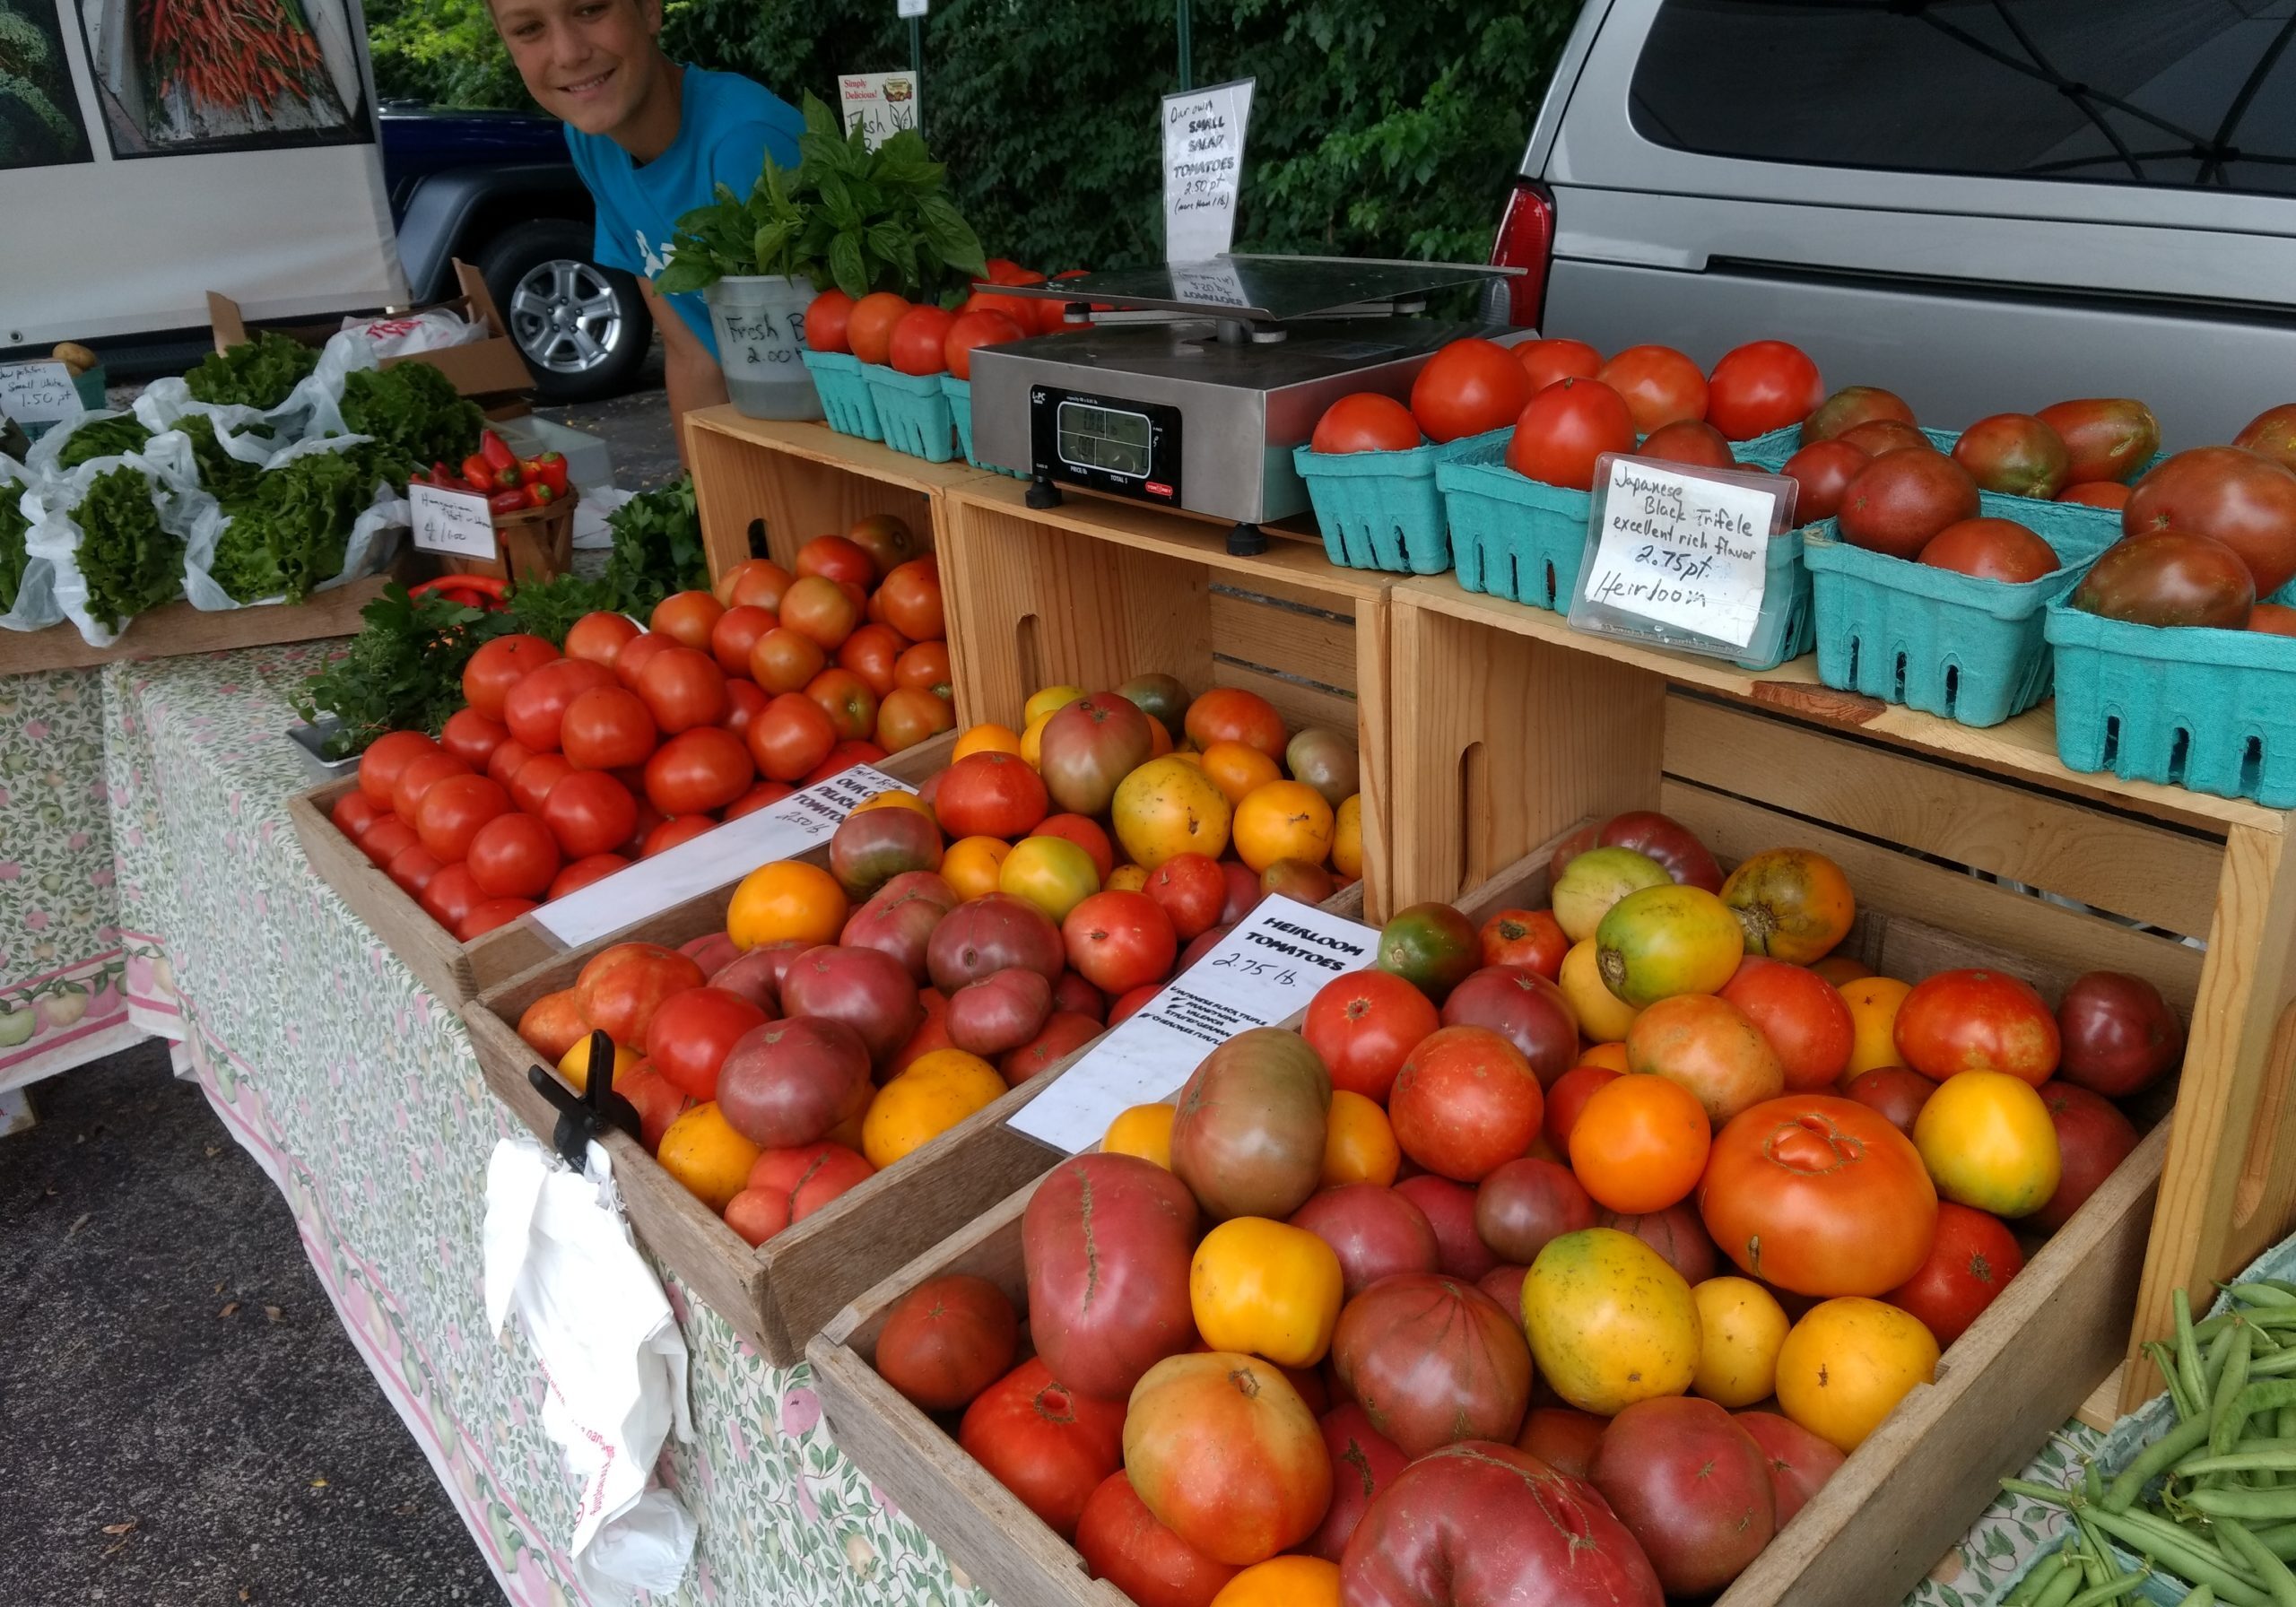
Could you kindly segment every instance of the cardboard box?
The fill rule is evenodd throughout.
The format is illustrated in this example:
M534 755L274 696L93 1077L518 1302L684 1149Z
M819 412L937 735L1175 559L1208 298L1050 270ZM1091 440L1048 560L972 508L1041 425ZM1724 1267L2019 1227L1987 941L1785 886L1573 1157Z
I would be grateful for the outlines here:
M456 384L457 393L478 401L491 415L511 416L524 413L535 383L478 270L458 259L453 263L461 294L430 306L448 308L489 329L485 339L452 348L382 360L385 369L401 362L423 362L439 369ZM212 290L207 295L213 341L218 352L250 338L249 329L237 302ZM341 318L304 324L267 326L306 343L318 346L342 328Z

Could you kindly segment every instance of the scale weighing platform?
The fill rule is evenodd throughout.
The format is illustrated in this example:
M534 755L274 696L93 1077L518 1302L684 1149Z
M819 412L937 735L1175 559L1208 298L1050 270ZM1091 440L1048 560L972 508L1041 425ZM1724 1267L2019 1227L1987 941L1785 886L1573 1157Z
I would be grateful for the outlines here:
M1422 309L1431 291L1500 280L1520 271L1469 265L1231 255L1210 262L1095 274L1039 286L992 285L995 292L1063 301L1079 328L974 351L971 380L975 451L986 462L1020 470L1031 476L1030 506L1055 507L1065 486L1234 522L1229 547L1240 554L1265 550L1261 524L1307 510L1310 499L1292 459L1330 404L1344 395L1373 390L1405 401L1422 366L1442 345L1463 335L1498 335L1501 328L1402 317ZM1104 309L1090 326L1081 319L1095 305Z

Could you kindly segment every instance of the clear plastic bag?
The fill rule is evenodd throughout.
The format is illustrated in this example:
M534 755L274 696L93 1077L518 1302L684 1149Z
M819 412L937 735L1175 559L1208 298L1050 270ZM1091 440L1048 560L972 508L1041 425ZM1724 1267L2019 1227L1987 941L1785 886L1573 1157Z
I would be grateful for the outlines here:
M483 340L489 333L484 326L466 319L448 308L436 308L408 316L370 319L347 319L329 344L350 336L362 341L375 360L443 350Z
M202 418L212 419L216 439L230 456L259 469L266 466L294 443L295 437L283 432L264 410L244 405L213 404L193 400L182 378L170 377L150 383L132 405L135 417L155 435L187 427L187 422Z
M27 561L10 609L0 616L0 629L19 631L37 630L59 622L65 617L55 600L55 570L51 560L28 553ZM38 518L38 510L29 503L34 484L30 470L12 458L0 454L0 504L22 507L26 517Z
M77 628L91 647L109 647L130 621L123 620L117 630L90 612L90 587L78 556L84 534L75 515L94 480L123 466L144 475L161 531L178 543L187 543L191 530L213 506L213 499L199 490L187 438L177 430L153 437L140 452L95 458L67 472L36 482L25 508L33 518L26 544L30 556L45 560L53 567L55 604ZM178 564L177 595L182 592L182 569Z
M368 508L355 521L347 537L343 569L312 587L315 594L380 571L396 554L400 535L412 523L408 502L384 480L377 480ZM187 531L185 595L195 607L207 612L283 603L283 595L241 603L212 576L218 548L230 518L213 498L204 498L204 505L194 510ZM301 441L274 455L265 472L274 472L304 456L339 452L369 443L370 437L349 435Z

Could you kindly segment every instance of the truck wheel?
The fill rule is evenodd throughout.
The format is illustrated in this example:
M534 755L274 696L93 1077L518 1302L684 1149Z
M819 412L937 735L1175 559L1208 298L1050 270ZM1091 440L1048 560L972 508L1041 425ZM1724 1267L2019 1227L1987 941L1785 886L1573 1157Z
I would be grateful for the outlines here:
M479 265L489 289L536 383L538 399L547 404L589 402L627 390L645 361L653 332L650 317L634 277L591 261L592 230L584 223L542 218L508 229L490 245Z

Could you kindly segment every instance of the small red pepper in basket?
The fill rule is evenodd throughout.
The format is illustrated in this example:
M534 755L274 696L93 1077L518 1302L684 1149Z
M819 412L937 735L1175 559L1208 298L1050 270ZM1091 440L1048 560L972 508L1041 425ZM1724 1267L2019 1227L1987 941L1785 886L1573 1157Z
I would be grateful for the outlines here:
M514 470L517 467L517 457L505 441L491 429L482 431L480 453L483 462L495 471Z
M527 483L522 490L522 493L527 499L527 506L536 508L545 507L557 499L546 482L537 481Z
M493 492L489 498L489 508L495 514L520 512L533 506L525 489L515 488Z
M554 498L563 498L570 494L567 465L563 456L553 451L544 453L534 458L522 460L521 466L528 482L537 481L547 486Z
M474 454L465 459L461 466L462 476L473 488L490 492L498 489L495 471L479 454Z

